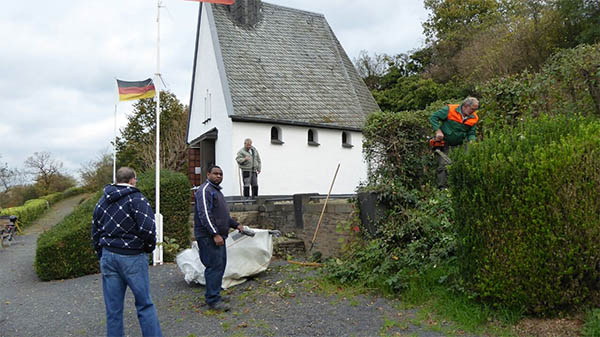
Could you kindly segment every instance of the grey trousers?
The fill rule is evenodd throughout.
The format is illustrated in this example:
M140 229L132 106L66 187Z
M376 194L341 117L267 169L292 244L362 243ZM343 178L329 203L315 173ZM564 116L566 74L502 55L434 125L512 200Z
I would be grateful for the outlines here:
M257 175L256 171L242 171L243 182L244 186L243 191L244 197L249 197L250 195L250 187L252 187L252 196L254 197L258 196L258 188Z
M448 178L447 167L448 163L438 154L436 154L438 165L436 172L437 176L437 184L440 189L449 187L448 186ZM450 148L447 144L445 147L440 150L445 154L448 155L450 151Z

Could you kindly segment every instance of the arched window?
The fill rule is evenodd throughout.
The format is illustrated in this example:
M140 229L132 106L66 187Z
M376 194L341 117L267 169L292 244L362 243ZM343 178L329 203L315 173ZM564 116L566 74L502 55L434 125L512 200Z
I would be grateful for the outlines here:
M321 145L318 143L318 135L317 131L313 129L309 129L307 135L308 145L311 146L317 146Z
M280 145L284 143L282 140L282 135L281 128L276 126L273 126L271 129L271 143Z
M351 140L351 136L349 132L343 131L342 134L342 147L348 148L352 148L353 146Z

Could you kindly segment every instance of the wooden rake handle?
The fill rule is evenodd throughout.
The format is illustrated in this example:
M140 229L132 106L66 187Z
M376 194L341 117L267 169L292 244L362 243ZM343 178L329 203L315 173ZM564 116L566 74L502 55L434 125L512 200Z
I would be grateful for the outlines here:
M328 193L323 207L321 212L317 226L315 230L309 251L311 251L314 245L317 235L327 204L335 181L340 167L340 163L338 163L333 179L331 183L330 188Z

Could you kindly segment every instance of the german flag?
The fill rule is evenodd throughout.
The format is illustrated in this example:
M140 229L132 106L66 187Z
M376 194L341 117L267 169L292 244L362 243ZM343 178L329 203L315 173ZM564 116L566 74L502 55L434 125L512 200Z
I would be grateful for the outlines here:
M155 87L151 78L141 81L123 81L117 79L117 83L119 92L119 101L134 100L148 98L155 96Z

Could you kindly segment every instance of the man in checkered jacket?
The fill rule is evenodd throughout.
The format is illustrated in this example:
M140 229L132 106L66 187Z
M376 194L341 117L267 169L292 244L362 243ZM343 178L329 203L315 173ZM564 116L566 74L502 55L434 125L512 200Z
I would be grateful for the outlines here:
M149 260L147 254L153 251L156 244L155 219L153 211L148 201L135 186L137 180L135 171L128 167L121 167L116 174L117 183L105 186L103 195L98 202L93 213L92 228L92 239L95 251L100 259L104 297L107 317L106 322L107 336L124 336L123 319L124 296L128 285L134 295L137 314L143 336L162 336L157 314L150 295L150 289L148 269Z

